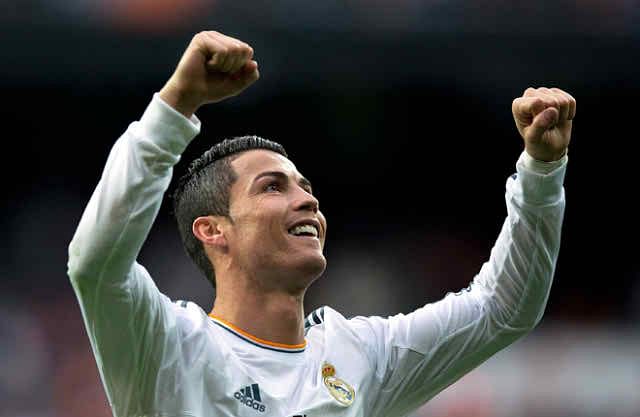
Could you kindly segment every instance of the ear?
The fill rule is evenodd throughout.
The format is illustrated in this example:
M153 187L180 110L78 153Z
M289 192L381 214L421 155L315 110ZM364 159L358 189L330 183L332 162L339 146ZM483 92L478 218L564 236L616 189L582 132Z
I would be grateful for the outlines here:
M227 242L224 232L223 223L224 225L224 217L220 216L202 216L195 219L192 225L192 231L196 238L202 242L206 246L213 246L221 248L226 248Z

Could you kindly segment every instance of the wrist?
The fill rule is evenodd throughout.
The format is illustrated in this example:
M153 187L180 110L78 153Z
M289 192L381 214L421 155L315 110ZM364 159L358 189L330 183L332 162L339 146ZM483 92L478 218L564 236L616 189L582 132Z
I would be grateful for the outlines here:
M560 150L543 150L537 149L533 146L525 146L525 152L532 158L537 161L546 163L559 161L567 154L568 148L566 147Z
M184 93L181 89L177 88L169 82L160 90L159 94L160 98L168 105L183 115L189 120L201 104L192 98L193 95Z

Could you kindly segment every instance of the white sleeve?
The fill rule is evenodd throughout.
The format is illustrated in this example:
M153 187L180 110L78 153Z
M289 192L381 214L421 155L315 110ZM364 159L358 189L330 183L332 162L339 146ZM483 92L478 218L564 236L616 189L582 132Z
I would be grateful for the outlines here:
M450 293L441 301L427 305L407 315L400 314L386 319L378 317L356 317L350 321L362 339L367 353L375 370L379 388L372 414L376 416L403 415L417 408L458 379L497 352L532 330L540 320L544 312L558 255L565 202L563 185L567 160L567 156L549 172L536 168L523 152L516 166L518 172L507 180L506 189L507 217L489 258L468 288L454 294Z
M85 210L69 247L68 274L79 303L89 338L110 404L117 408L134 406L131 402L144 398L145 384L152 375L164 348L164 341L172 324L170 300L159 292L147 271L135 261L161 205L163 196L170 182L173 168L187 145L199 132L200 123L194 116L190 121L167 105L156 94L139 121L132 123L112 148L101 178Z

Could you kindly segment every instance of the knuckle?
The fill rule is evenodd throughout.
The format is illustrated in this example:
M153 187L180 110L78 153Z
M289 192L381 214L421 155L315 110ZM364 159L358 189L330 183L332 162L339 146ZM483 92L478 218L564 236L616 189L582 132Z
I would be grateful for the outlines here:
M512 102L511 111L512 109L512 113L516 114L520 112L521 112L521 108L520 101L517 99L516 99Z
M199 31L194 37L194 39L202 39L207 37L207 31Z
M556 106L557 104L557 100L552 96L548 94L544 94L544 93L539 96L539 97L545 106Z

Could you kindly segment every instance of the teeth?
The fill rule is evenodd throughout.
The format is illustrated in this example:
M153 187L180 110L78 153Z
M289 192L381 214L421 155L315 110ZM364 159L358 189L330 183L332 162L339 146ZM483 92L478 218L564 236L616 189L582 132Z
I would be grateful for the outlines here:
M304 234L309 234L315 237L318 237L318 232L316 228L312 225L306 224L304 225L300 225L295 227L290 230L290 233L297 236Z

